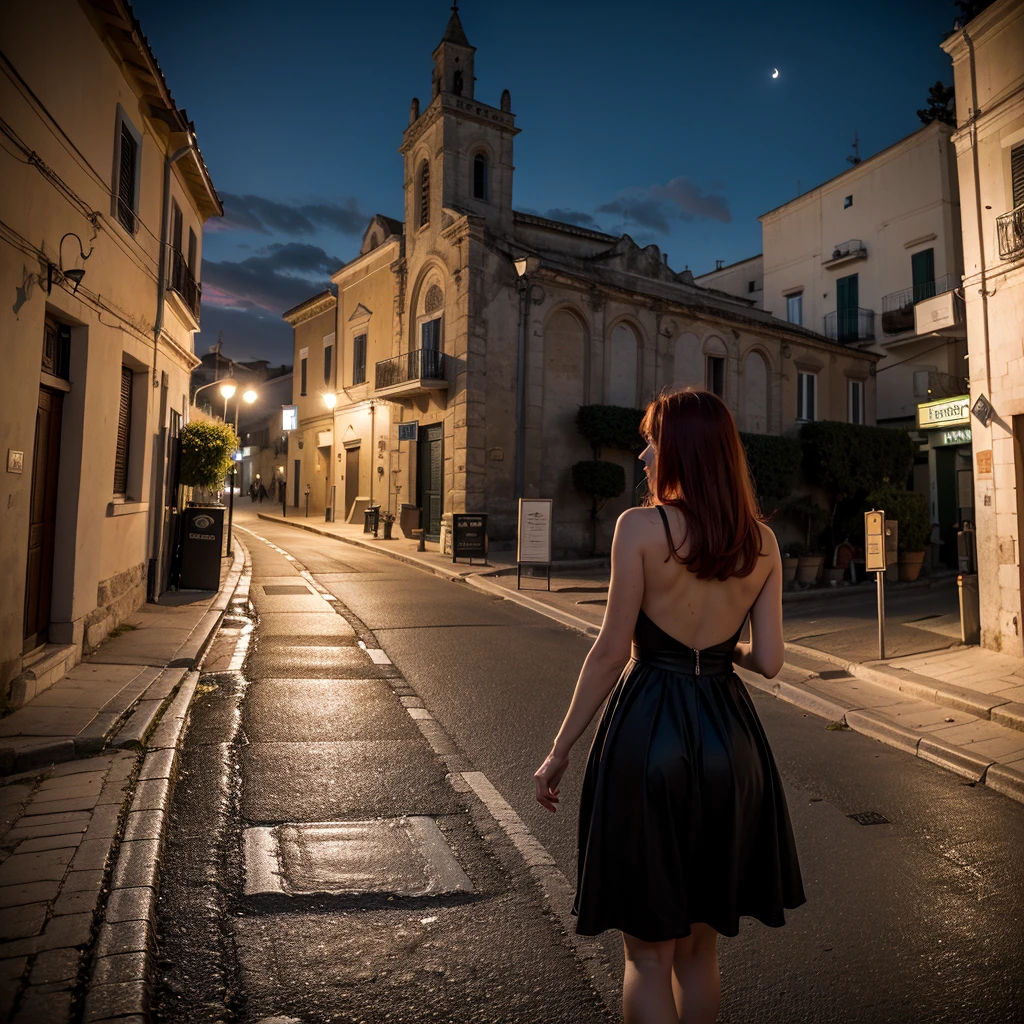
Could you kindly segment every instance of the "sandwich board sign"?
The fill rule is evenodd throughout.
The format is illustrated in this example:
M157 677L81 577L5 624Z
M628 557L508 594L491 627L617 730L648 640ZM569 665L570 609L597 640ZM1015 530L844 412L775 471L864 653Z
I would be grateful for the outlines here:
M520 498L519 505L517 540L517 590L521 583L521 573L523 565L547 567L547 589L550 589L552 511L553 500L549 498Z

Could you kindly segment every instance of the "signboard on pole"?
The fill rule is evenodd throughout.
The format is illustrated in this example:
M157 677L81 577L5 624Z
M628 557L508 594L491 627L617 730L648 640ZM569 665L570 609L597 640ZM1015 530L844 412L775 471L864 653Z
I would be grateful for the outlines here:
M546 567L548 587L550 589L551 543L552 519L552 498L536 498L526 499L520 498L519 503L517 538L517 590L521 582L521 569L525 565Z
M886 568L886 557L884 537L884 511L869 511L864 514L866 572L884 572Z

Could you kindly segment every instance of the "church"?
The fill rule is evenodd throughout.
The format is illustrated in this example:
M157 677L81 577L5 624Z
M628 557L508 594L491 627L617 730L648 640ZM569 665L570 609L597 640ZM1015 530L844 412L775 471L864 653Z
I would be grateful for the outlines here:
M412 100L400 150L404 165L404 221L376 215L366 229L358 257L332 275L333 286L283 314L294 330L294 397L298 418L281 471L293 506L310 498L310 511L358 523L370 503L397 514L403 505L419 508L427 539L438 542L450 512L488 513L489 540L503 546L514 541L519 497L553 499L553 555L558 558L590 552L590 499L573 488L572 465L594 455L574 423L578 407L589 404L640 407L663 389L690 384L710 387L726 401L743 432L790 433L806 419L848 419L849 380L863 382L865 422L874 424L876 355L841 344L756 309L754 302L695 284L690 271L674 272L657 247L513 209L513 148L518 129L508 89L493 107L474 96L474 53L455 7L434 56L429 101ZM630 452L603 450L600 457L624 465L627 489L600 514L597 547L607 552L617 514L634 502L638 461Z

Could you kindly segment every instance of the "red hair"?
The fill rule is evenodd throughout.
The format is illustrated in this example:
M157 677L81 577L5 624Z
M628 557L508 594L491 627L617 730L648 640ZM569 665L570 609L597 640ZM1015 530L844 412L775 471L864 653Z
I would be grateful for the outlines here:
M671 555L701 579L724 579L751 574L762 551L761 516L751 483L745 455L733 417L722 400L707 390L689 387L658 398L647 407L640 429L655 449L653 500L679 509L685 518L689 551L685 558L674 548Z

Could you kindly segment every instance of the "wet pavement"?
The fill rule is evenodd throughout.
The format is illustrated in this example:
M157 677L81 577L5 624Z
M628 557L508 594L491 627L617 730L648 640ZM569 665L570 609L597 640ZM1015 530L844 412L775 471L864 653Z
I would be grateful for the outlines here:
M243 534L253 557L252 598L259 614L244 670L204 675L186 739L168 839L160 917L160 1020L254 1022L281 1014L302 1021L594 1021L608 1018L586 964L561 930L565 907L547 909L534 875L493 818L448 780L454 770L481 773L569 880L575 874L575 814L587 736L574 754L559 815L549 816L532 799L531 774L550 744L590 641L521 607L386 559L272 523L241 522L293 556L309 576L264 542ZM722 941L723 1021L992 1022L1017 1019L1022 1007L1024 806L853 732L827 730L822 720L756 692L752 696L771 740L787 790L809 901L778 931L745 921L738 938ZM357 848L326 856L297 854L296 826L399 819L405 815L430 817L474 890L412 897L385 890L356 892L351 876L364 873ZM302 861L303 885L282 884L287 892L245 896L245 829L292 828L293 853L274 852L278 869ZM450 740L452 754L442 762L407 707L428 717ZM592 943L615 971L621 960L615 935ZM307 594L260 594L261 583L305 587ZM335 895L304 895L320 876L328 875ZM888 823L863 826L848 815L876 810Z

